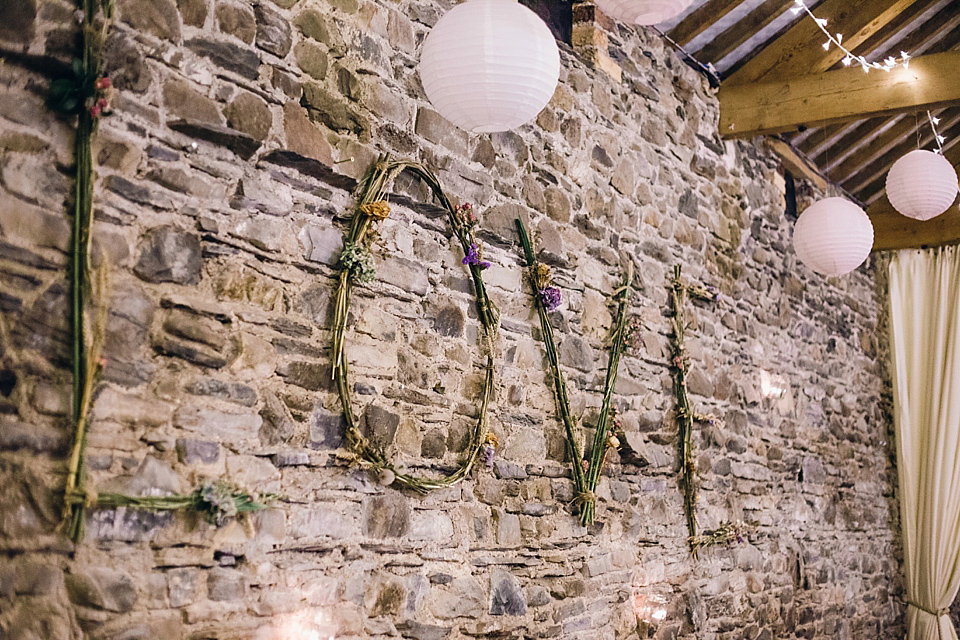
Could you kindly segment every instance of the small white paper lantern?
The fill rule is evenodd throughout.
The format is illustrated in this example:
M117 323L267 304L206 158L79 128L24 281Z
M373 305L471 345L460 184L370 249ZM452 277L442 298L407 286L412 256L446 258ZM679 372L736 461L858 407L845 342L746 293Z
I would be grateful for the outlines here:
M864 262L872 249L874 233L873 226L865 212L851 201L838 197L830 197L814 203L800 215L794 229L793 243L796 254L802 262L814 271L827 276L838 276L851 272Z
M681 13L691 4L692 0L595 0L595 4L607 15L622 22L643 25L653 25L667 20Z
M446 12L424 40L419 68L422 84L431 103L442 116L460 128L475 133L501 132L516 128L533 119L551 99L559 80L560 56L554 37L544 22L532 11L515 0L469 0Z
M914 150L901 157L888 172L886 180L886 194L893 207L904 216L920 220L927 220L946 212L958 194L958 179L956 171L949 161L941 155L928 150Z

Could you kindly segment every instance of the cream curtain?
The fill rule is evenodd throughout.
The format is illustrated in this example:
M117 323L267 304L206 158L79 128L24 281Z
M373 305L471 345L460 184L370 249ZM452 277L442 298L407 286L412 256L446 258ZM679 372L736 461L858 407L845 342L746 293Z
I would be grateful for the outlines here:
M897 444L901 518L908 600L907 618L908 640L957 640L957 634L946 612L960 590L960 359L960 251L956 246L931 250L905 250L895 255L890 265L891 339L893 364L894 416Z

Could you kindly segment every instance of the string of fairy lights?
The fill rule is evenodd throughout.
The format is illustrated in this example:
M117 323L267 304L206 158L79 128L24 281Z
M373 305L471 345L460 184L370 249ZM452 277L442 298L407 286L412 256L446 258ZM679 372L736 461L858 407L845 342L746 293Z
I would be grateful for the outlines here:
M827 40L822 44L824 51L829 51L832 45L844 53L842 64L847 67L858 63L866 74L873 70L889 72L898 67L908 68L911 57L907 52L900 50L900 57L890 56L879 62L871 61L860 55L856 54L843 45L843 35L839 33L831 33L827 26L829 21L825 18L818 18L806 4L804 0L795 0L794 7L790 10L794 15L804 12L809 16L826 36ZM941 121L927 110L927 118L937 146L936 153L943 154L943 145L946 140L938 131L936 126Z
M938 133L936 126L940 122L939 118L932 115L930 111L927 112L928 121L933 132L936 143L938 148L937 148L936 152L942 155L943 153L943 143L947 140L944 136Z
M902 50L899 57L890 56L879 62L872 62L863 57L852 52L842 44L843 35L839 33L833 34L827 29L828 20L824 18L818 18L805 3L804 0L795 0L795 5L791 10L793 14L798 14L802 11L811 17L820 29L828 38L823 44L824 50L828 50L834 45L846 55L841 62L846 66L850 66L854 63L858 63L866 74L873 70L880 70L888 72L899 66L908 67L911 56Z

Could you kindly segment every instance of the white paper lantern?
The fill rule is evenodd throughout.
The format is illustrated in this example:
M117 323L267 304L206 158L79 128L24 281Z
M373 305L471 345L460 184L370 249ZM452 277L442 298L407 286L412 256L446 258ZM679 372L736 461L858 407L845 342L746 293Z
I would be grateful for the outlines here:
M886 176L886 193L890 202L898 212L908 217L920 220L927 220L943 213L950 207L958 193L958 179L956 171L949 161L941 155L925 150L913 150L897 160Z
M419 69L422 84L431 103L442 116L462 129L476 133L500 132L513 129L533 119L551 99L558 82L560 67L559 49L547 25L532 11L515 0L469 0L446 12L424 40Z
M653 25L667 20L681 13L691 4L692 0L595 0L595 4L607 15L622 22L643 25Z
M830 197L814 203L800 215L794 229L793 243L796 254L803 263L816 272L828 276L838 276L851 272L864 262L872 249L874 233L873 226L865 212L854 203L839 197Z

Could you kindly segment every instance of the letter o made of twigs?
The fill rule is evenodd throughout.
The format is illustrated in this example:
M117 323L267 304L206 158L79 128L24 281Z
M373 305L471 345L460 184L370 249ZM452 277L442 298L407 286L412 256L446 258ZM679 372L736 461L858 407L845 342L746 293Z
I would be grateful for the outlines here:
M471 434L470 445L454 471L436 478L421 477L401 472L389 458L385 450L374 443L362 433L353 412L348 373L348 360L345 342L346 325L353 287L357 281L368 281L374 279L368 252L376 237L371 232L377 223L389 214L389 207L384 200L388 188L395 177L406 169L427 183L438 204L447 211L451 228L465 255L475 255L476 245L473 236L474 219L466 219L462 210L454 206L443 192L436 176L420 164L381 156L367 171L357 186L355 211L344 237L344 249L338 266L340 270L335 297L334 323L332 329L333 377L346 421L347 446L356 455L358 464L379 474L384 483L406 488L422 494L455 484L468 475L476 462L487 439L487 414L494 382L494 344L499 322L499 312L489 299L481 274L486 265L475 260L467 264L474 286L476 307L483 330L482 338L485 350L484 383L478 398L478 416Z

